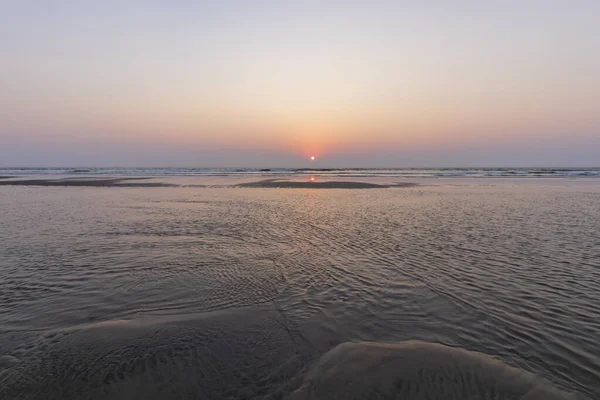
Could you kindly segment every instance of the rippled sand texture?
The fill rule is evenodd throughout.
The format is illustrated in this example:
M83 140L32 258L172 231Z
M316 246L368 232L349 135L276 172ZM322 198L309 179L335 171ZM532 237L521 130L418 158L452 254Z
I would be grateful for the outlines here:
M0 399L157 398L282 398L303 393L302 384L329 388L328 376L315 377L315 372L330 365L327 360L340 360L338 345L348 342L400 343L416 339L484 353L505 365L530 373L558 390L589 400L600 398L600 184L575 180L475 181L453 184L431 181L420 186L380 188L374 190L234 187L257 179L210 178L185 178L186 187L65 187L1 186L0 195ZM371 377L394 389L398 378ZM364 353L362 345L351 345L348 357ZM463 376L458 364L457 370L444 369L444 377ZM378 349L366 360L388 357ZM368 384L352 391L370 390Z
M391 399L416 400L439 399L449 400L482 399L563 400L571 397L557 391L545 383L522 371L507 366L485 355L435 344L419 342L409 342L396 344L365 343L344 343L327 353L308 375L305 384L293 394L293 400L314 399Z
M303 360L286 329L284 319L275 311L256 312L247 310L240 312L135 321L112 321L65 330L47 333L23 350L19 362L0 376L0 398L5 399L180 399L262 398L267 395L281 392L303 365Z

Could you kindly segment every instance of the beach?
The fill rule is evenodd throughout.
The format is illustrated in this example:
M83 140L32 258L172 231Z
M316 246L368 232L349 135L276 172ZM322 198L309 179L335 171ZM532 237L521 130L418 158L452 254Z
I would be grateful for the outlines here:
M439 177L365 176L337 174L147 174L138 176L77 174L10 174L0 181L0 244L0 399L246 398L251 399L390 398L403 398L594 399L600 397L600 325L600 270L598 266L600 214L600 179L592 177Z
M600 1L274 1L106 1L2 2L2 57L0 85L0 400L600 400L600 385Z

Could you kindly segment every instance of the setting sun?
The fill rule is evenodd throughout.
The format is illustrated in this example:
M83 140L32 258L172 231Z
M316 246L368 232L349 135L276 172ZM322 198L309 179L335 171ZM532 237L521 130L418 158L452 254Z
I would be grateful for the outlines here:
M314 161L315 159L315 157L313 156L311 156L311 160Z

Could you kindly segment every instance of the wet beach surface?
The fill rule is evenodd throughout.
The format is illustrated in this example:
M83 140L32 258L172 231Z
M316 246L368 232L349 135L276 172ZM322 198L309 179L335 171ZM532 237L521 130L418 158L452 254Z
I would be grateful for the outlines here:
M52 186L123 187L206 187L205 185L199 184L192 184L184 185L172 183L162 182L153 177L116 177L112 178L100 177L91 177L83 178L79 177L46 179L42 178L26 179L21 179L17 178L4 181L0 181L0 186ZM261 188L274 188L323 189L371 189L397 187L413 187L418 185L417 183L407 182L395 182L383 184L379 183L372 183L361 181L342 180L338 181L334 180L321 180L315 181L313 176L313 180L283 179L266 179L246 182L230 185L223 185L220 187ZM218 184L211 187L218 187Z
M379 185L375 190L337 190L294 177L281 179L300 185L268 187L262 178L211 176L119 180L110 185L47 186L0 186L0 244L0 399L253 398L449 398L567 398L592 399L600 397L600 184L592 180L414 180L419 186L391 187L398 180L317 178L317 182L340 182ZM73 182L98 182L73 176Z

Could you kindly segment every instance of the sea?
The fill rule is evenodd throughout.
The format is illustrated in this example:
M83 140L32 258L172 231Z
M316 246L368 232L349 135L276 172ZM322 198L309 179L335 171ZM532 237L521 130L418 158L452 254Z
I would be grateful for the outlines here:
M566 399L591 400L600 399L600 168L326 169L234 169L0 168L0 399Z
M281 176L294 175L304 175L353 176L424 177L549 177L600 176L600 168L508 168L504 167L484 168L379 168L89 168L85 167L67 168L0 168L0 174L7 175L141 175L159 176L172 175L277 175Z

